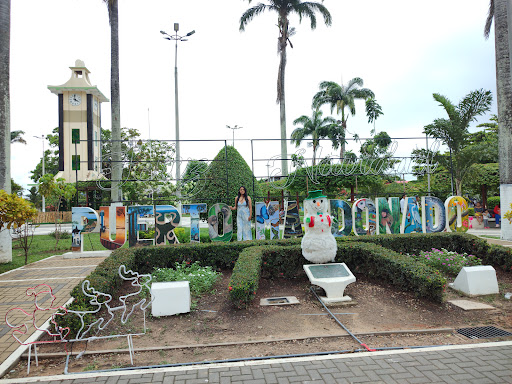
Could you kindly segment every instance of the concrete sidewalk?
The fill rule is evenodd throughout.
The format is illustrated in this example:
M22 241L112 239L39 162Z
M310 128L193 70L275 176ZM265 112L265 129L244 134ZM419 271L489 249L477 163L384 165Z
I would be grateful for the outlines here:
M62 255L50 257L7 272L0 275L0 356L0 378L15 360L29 347L21 345L13 338L11 329L5 322L5 315L11 308L20 308L31 314L34 310L34 296L26 296L27 289L44 283L50 286L56 299L52 307L64 306L70 299L70 291L88 275L104 260L105 256L100 257L68 259ZM48 311L37 311L35 316L38 327L42 327L48 319ZM35 329L29 328L27 334L19 338L25 342L34 333ZM20 318L20 324L31 320L19 312Z
M415 383L512 383L512 342L489 343L404 350L369 352L351 354L289 358L261 361L251 361L178 367L158 368L104 372L96 372L6 380L0 380L0 383L21 383L62 384L97 383L108 384L153 383L161 384L228 383L264 384L281 383Z

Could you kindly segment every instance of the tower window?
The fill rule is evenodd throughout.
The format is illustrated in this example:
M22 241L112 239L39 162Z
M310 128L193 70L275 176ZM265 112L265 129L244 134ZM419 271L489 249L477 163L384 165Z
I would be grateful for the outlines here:
M80 170L80 155L72 155L72 170Z
M72 129L72 144L79 144L80 142L80 129Z

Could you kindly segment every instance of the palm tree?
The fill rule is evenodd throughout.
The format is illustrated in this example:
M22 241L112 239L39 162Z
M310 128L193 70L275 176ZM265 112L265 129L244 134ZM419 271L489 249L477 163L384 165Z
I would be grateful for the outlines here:
M510 59L512 52L509 44L512 38L512 26L509 25L510 17L512 13L512 6L508 0L490 0L489 11L487 21L485 26L484 35L488 38L493 19L495 30L495 46L497 89L498 123L499 127L498 140L499 145L500 193L502 207L508 207L512 202L512 153L512 75L510 67L511 64ZM512 225L504 221L501 233L503 239L512 240Z
M440 139L443 143L447 145L450 151L450 158L453 158L452 173L452 177L455 177L457 195L462 196L462 181L472 165L477 162L479 158L479 154L468 146L470 136L468 131L469 125L476 117L486 113L490 109L492 101L492 92L481 89L470 92L458 105L454 105L449 99L442 95L438 94L433 94L434 99L444 108L448 116L448 119L442 118L437 119L431 124L424 127L424 133L430 136Z
M25 132L21 130L16 130L18 131L11 131L10 134L10 142L12 143L16 143L27 144L26 140L21 136L24 134L25 134Z
M9 92L10 66L10 0L0 0L0 189L4 190L8 193L11 193L10 160L10 90ZM0 232L0 262L4 263L12 261L12 243L9 231Z
M102 0L108 6L109 21L111 32L111 108L112 140L112 172L111 177L112 181L111 198L111 202L122 201L122 192L119 183L122 177L121 133L120 112L120 97L119 74L119 44L118 21L118 0Z
M293 48L289 38L294 32L294 28L289 27L289 15L295 13L299 16L300 23L303 17L308 17L311 22L311 29L316 29L316 11L320 12L324 19L325 25L330 26L332 22L331 16L328 10L322 4L315 2L304 2L300 0L269 0L269 4L260 3L257 5L246 10L240 19L240 31L244 31L247 24L256 16L266 11L275 11L278 15L278 25L279 30L278 45L278 51L280 55L280 60L277 83L277 101L280 106L281 146L282 168L282 173L285 177L288 173L287 160L287 143L286 124L285 101L285 84L286 48L289 42L291 47ZM250 4L252 0L247 0Z
M314 110L311 117L304 115L294 120L293 124L297 125L301 124L302 126L294 130L291 135L291 138L297 147L299 146L304 138L310 136L312 137L313 157L313 167L316 163L316 152L321 139L328 137L330 131L336 120L331 117L322 118L323 113L319 110Z
M333 146L336 150L341 142L340 158L343 158L345 150L347 124L348 116L356 114L355 104L355 100L360 99L366 100L374 97L374 93L369 89L363 88L363 79L356 77L349 81L347 85L340 85L335 82L329 81L321 82L319 86L320 90L313 98L313 107L318 108L325 104L329 104L331 108L331 114L336 107L337 114L341 114L341 119L339 122L337 132L331 138L333 142ZM372 111L377 110L381 112L374 116L372 121L378 117L378 115L382 113L379 105L375 101ZM368 116L371 120L371 115ZM347 108L347 112L344 110Z
M375 134L375 121L379 116L383 114L381 106L376 101L375 97L371 97L367 99L366 98L365 104L366 110L366 114L368 118L368 123L373 123L373 128L371 132L372 135Z

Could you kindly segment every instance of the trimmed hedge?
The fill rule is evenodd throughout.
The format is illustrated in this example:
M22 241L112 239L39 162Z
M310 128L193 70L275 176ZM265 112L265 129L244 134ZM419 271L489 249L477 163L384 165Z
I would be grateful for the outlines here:
M354 241L339 243L335 262L345 262L350 269L387 282L400 289L414 292L417 297L421 297L438 302L442 302L443 294L446 284L446 279L437 271L430 267L407 256L392 251L375 244ZM236 307L241 308L247 307L253 299L261 276L282 276L288 278L292 278L304 273L302 266L304 262L300 245L286 247L266 246L246 248L241 254L234 269L228 289L230 290L230 297Z
M230 296L237 308L247 306L254 297L260 277L280 277L291 278L304 273L302 267L305 262L300 247L301 239L286 239L284 240L259 240L223 243L192 243L153 247L137 247L116 250L95 269L87 278L97 291L114 295L123 282L118 273L119 266L124 264L126 268L142 273L151 273L155 267L164 268L172 267L177 262L198 262L203 266L211 266L218 269L234 269L230 285L231 289ZM512 272L512 250L501 246L489 245L486 241L471 235L459 233L439 233L435 234L384 235L337 238L338 248L336 261L346 263L351 270L385 281L401 289L414 292L418 296L441 302L444 280L434 270L410 259L406 254L412 254L433 248L444 248L448 250L472 254L482 259L484 264L500 267L507 271ZM82 282L70 292L75 301L68 308L76 310L93 310L88 298L82 293ZM56 318L61 327L69 326L74 332L78 331L76 320L70 320L70 316L60 316Z
M444 233L426 234L420 234L416 233L410 234L383 235L375 236L359 236L356 241L373 243L400 253L416 254L423 250L429 250L433 248L444 248L450 251L455 251L461 253L472 254L482 259L483 264L501 268L506 271L512 272L512 249L496 245L490 245L487 241L470 234L452 232L452 233L442 232ZM338 238L338 243L346 241L354 241L354 237L348 238Z

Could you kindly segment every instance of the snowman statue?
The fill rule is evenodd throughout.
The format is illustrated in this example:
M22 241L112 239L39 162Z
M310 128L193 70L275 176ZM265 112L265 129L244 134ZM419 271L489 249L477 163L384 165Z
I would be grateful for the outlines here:
M322 194L321 190L309 191L308 197L304 201L304 219L305 233L301 244L303 256L310 262L318 264L334 261L336 256L337 244L335 239L331 232L332 219L328 213L328 200L326 196Z

